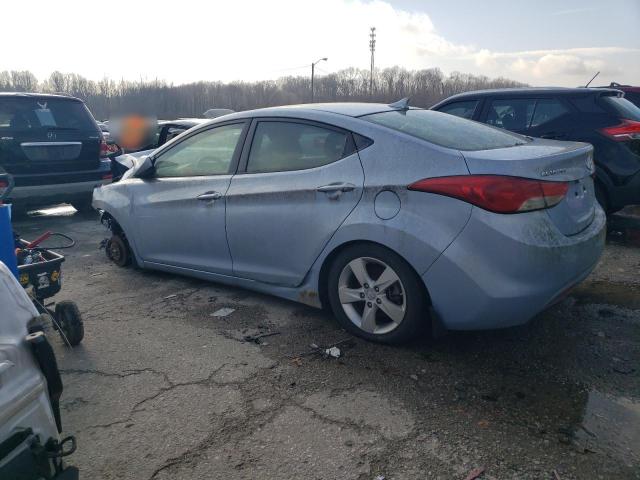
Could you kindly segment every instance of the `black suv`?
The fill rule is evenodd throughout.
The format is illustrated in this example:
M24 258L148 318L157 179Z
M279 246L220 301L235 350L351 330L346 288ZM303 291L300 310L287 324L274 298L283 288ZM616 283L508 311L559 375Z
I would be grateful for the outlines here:
M432 109L470 119L533 137L586 142L594 145L594 159L596 166L596 194L604 209L610 213L632 204L640 204L640 109L624 98L624 93L616 89L592 88L519 88L468 92L450 97L435 105Z
M31 207L64 202L70 203L78 210L89 210L94 187L111 181L110 160L101 156L106 146L101 132L91 113L80 99L62 95L50 95L35 93L0 93L0 173L6 172L14 176L15 187L6 203L12 203L15 211L24 211Z

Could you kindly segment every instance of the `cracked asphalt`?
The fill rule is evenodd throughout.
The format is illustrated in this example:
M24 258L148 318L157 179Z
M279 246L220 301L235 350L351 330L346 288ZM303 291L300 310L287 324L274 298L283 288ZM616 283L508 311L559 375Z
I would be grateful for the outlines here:
M81 345L70 350L50 331L66 387L62 399L63 433L76 435L79 449L68 461L79 467L83 478L116 479L376 479L465 479L473 469L484 468L482 479L640 479L640 218L632 212L612 218L606 252L596 271L565 300L523 327L501 331L451 334L435 341L424 339L402 347L381 346L348 336L329 314L294 303L243 290L167 274L113 266L97 247L107 233L94 216L82 216L68 206L34 213L13 225L27 240L48 229L72 235L79 244L65 253L63 290L54 299L76 301L85 320L85 338ZM309 345L329 346L339 341L342 355L338 360L316 354ZM211 315L225 306L235 310L225 318ZM258 344L243 337L271 333Z

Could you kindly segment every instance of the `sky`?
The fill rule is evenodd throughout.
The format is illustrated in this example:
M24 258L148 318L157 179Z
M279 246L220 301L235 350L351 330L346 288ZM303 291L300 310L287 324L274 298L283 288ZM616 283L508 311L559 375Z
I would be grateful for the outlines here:
M447 74L453 71L508 78L536 85L576 86L585 84L597 71L601 72L594 85L608 85L610 81L640 85L640 0L267 0L259 1L237 0L104 0L25 0L2 4L2 27L5 46L0 53L0 70L31 70L41 81L54 70L77 73L91 79L160 79L177 84L195 81L251 81L291 75L310 75L310 63L327 56L328 60L317 64L316 75L323 75L348 67L369 68L369 28L376 26L376 68L398 66L413 69L440 67Z

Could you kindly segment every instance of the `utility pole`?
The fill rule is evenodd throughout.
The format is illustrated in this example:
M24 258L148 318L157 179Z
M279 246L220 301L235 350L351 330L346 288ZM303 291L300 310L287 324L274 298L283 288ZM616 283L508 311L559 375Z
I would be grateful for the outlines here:
M314 79L315 65L322 61L326 61L329 59L326 57L324 57L311 64L311 103L314 103Z
M369 44L371 55L370 78L370 96L373 97L374 74L374 59L376 39L376 32L375 34L376 28L371 26L370 33L370 39Z

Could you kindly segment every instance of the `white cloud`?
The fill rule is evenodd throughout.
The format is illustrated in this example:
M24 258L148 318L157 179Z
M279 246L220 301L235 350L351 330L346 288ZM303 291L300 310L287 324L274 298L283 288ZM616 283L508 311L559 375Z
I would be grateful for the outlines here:
M46 33L47 29L30 29L27 36L22 22L6 22L2 30L5 38L20 39L3 51L2 68L32 70L41 79L54 70L80 73L90 78L164 79L178 83L200 80L252 80L310 73L310 62L326 56L330 60L319 65L318 74L353 66L368 69L369 61L368 35L370 26L377 27L376 65L381 68L397 65L412 69L440 67L446 72L455 70L492 76L505 76L536 84L574 84L595 69L607 70L612 76L623 69L640 78L640 49L613 47L531 50L518 52L492 51L481 46L482 36L477 37L479 46L458 44L440 34L428 14L403 11L382 0L324 0L320 2L293 0L252 1L248 0L223 0L177 4L175 0L84 2L81 8L70 0L55 2L38 0L28 3L11 2L3 6L3 18L23 18L34 10L47 25L56 25L55 38Z

